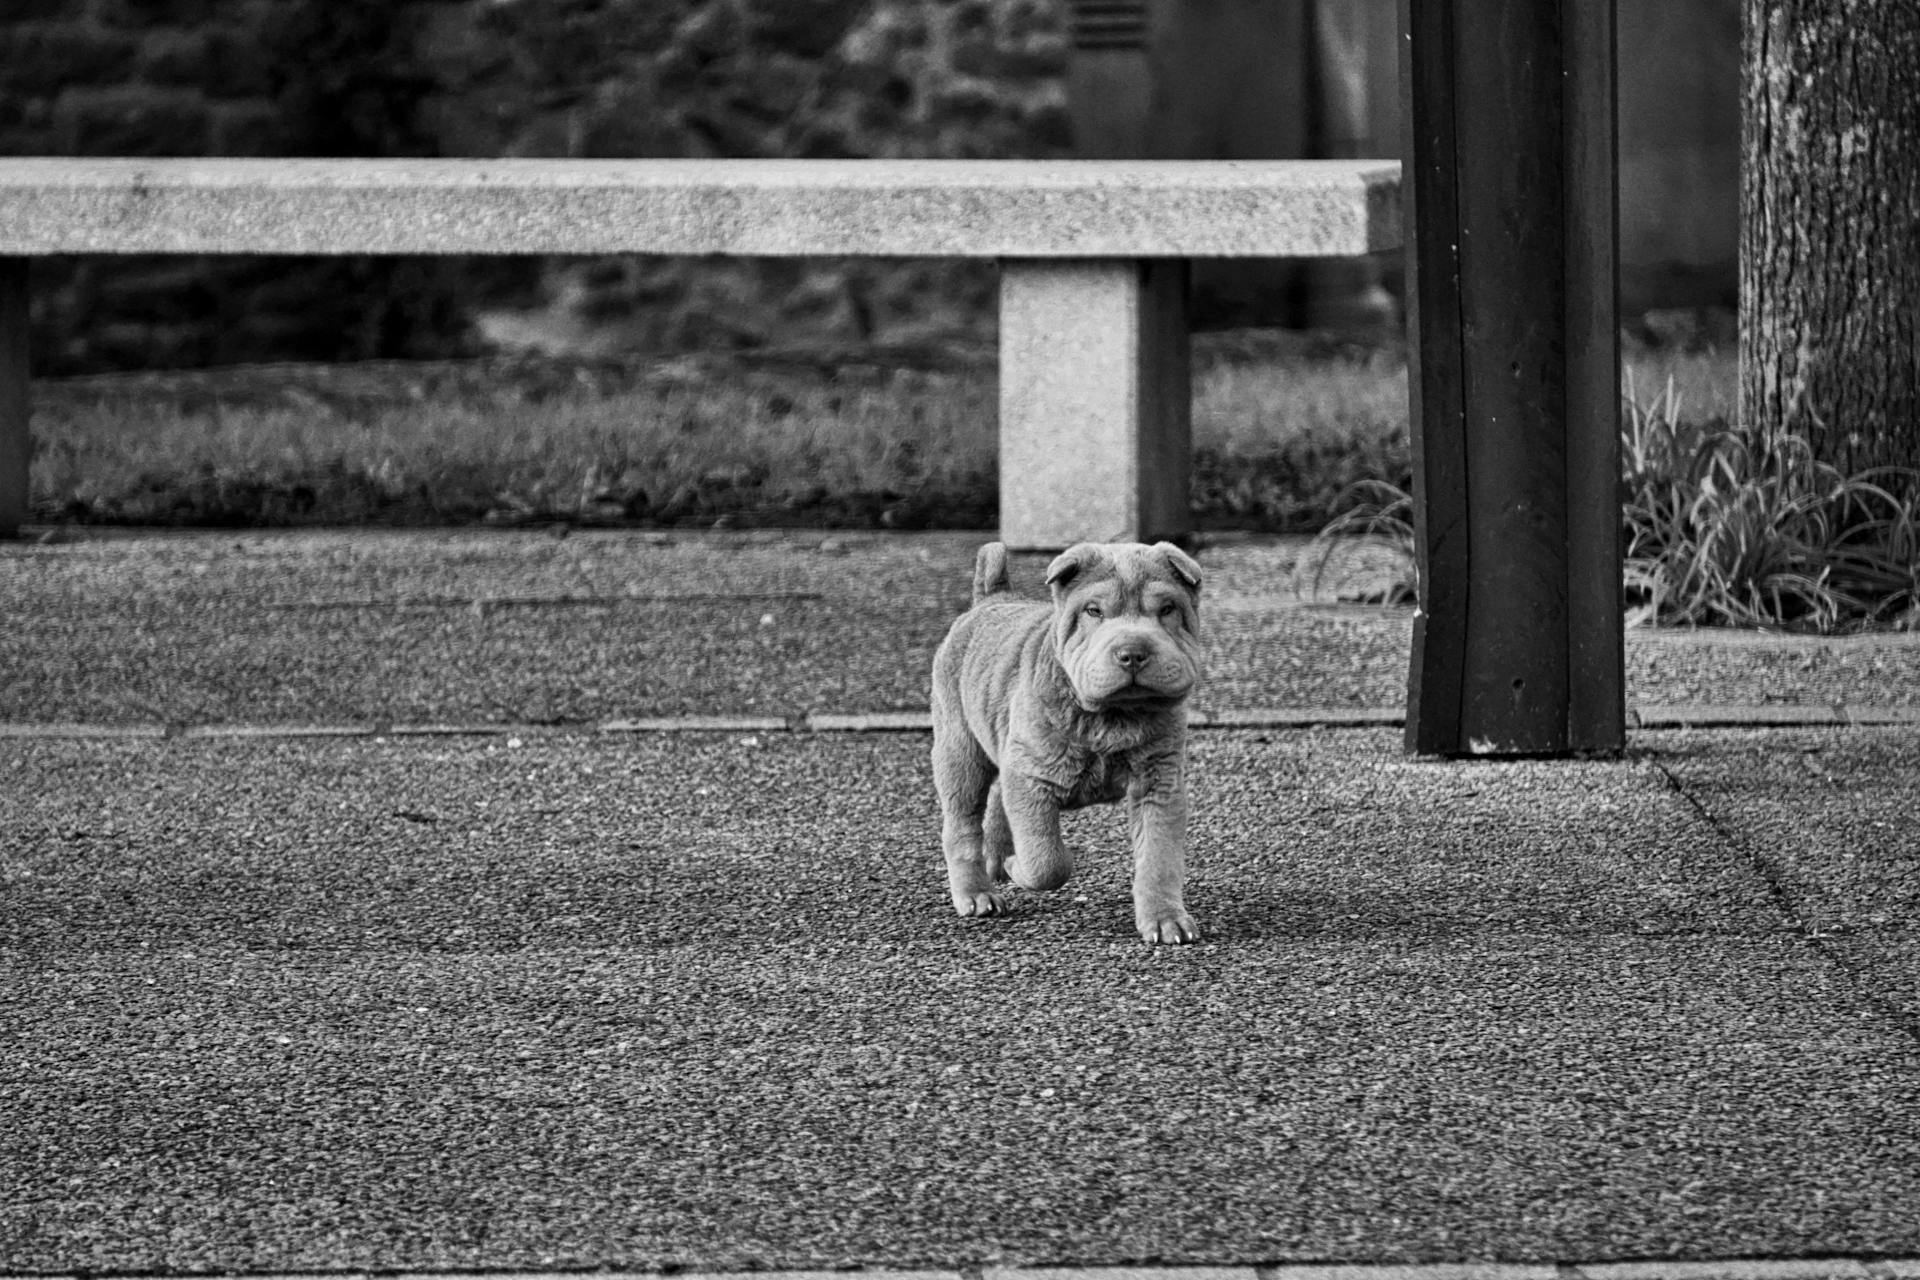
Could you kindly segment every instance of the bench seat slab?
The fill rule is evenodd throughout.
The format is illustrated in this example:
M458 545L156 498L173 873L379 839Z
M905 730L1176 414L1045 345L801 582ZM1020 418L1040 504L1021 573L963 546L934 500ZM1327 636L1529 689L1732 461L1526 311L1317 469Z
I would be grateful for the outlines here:
M1399 246L1399 167L1391 162L1347 160L1202 161L350 159L22 158L0 160L0 254L245 253L322 254L571 254L644 253L797 256L827 255L991 258L1340 256Z

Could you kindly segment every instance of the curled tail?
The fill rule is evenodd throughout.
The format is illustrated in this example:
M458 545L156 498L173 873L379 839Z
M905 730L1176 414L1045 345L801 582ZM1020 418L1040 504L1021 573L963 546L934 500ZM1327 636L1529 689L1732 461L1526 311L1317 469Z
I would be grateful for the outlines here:
M982 546L977 553L973 581L973 603L977 604L991 596L1011 591L1007 568L1007 549L1002 542L991 542Z

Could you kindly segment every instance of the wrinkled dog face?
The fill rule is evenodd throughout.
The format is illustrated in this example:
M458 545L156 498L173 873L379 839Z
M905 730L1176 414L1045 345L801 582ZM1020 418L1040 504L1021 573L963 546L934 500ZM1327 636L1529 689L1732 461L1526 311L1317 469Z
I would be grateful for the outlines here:
M1161 542L1150 547L1130 544L1079 544L1060 555L1047 571L1054 604L1053 635L1055 650L1083 709L1095 712L1176 702L1190 692L1200 677L1199 565L1172 544Z

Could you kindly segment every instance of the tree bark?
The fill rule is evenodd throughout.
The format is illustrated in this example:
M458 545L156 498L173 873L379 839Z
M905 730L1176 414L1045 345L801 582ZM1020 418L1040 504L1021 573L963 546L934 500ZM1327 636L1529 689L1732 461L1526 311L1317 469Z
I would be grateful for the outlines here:
M1882 465L1920 466L1920 5L1913 0L1744 0L1740 274L1740 417L1745 429L1765 439L1787 432L1807 438L1817 456L1847 473Z

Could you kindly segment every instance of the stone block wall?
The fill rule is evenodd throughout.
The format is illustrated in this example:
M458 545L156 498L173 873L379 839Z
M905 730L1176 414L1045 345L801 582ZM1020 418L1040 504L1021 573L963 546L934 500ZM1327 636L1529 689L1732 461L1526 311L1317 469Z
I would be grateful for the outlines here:
M0 17L0 155L893 156L1050 156L1069 150L1063 0L11 0ZM635 257L581 261L100 258L36 264L34 361L45 372L277 359L446 355L492 340L615 351L696 345L903 337L991 328L990 269L954 263L711 262Z
M414 42L420 66L434 85L423 114L443 153L452 155L681 156L703 157L1012 156L1064 151L1069 142L1064 100L1065 38L1054 0L447 0L410 6L421 25Z
M403 25L376 3L305 0L13 0L0 20L0 155L241 156L432 153L432 140L414 129L415 101L427 84L408 64ZM466 344L465 289L448 263L367 259L134 257L39 261L34 264L34 367L48 373L277 359L333 359L392 354L445 354Z
M516 3L445 3L428 6L416 48L436 87L423 112L444 154L603 157L1040 157L1067 154L1072 142L1064 89L1067 49L1062 0L533 0ZM981 263L840 261L708 261L631 257L547 267L538 296L486 310L482 329L494 341L610 352L791 342L914 341L931 335L990 332L993 313L992 267Z

